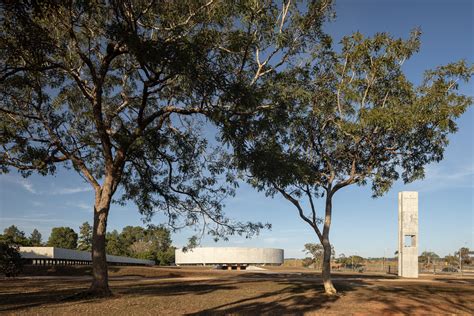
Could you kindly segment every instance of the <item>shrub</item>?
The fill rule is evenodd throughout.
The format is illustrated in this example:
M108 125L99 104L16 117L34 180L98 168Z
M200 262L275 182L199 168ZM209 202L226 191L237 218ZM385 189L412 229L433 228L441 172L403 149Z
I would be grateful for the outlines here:
M22 270L23 265L22 263L21 256L16 246L13 246L3 242L0 242L0 273L3 273L7 277L14 277L18 275Z

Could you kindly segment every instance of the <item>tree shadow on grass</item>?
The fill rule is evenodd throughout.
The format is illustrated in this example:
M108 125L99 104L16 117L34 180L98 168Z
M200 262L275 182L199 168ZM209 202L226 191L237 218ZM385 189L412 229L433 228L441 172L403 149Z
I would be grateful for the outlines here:
M220 284L210 283L205 283L202 281L197 282L173 282L146 284L127 285L126 287L116 288L116 292L120 295L141 296L147 295L154 296L170 296L191 294L196 295L204 295L212 292L233 290L237 288L236 282L218 283Z
M380 306L379 310L381 314L389 313L390 314L427 314L431 315L442 314L474 314L474 288L469 286L459 287L458 285L446 283L444 284L395 284L391 285L375 286L370 293L366 290L356 291L354 299L362 303L375 303ZM377 295L370 295L372 293Z
M61 287L57 285L54 289L46 289L40 292L12 293L4 294L0 295L0 312L13 311L18 310L45 305L51 305L55 304L64 303L65 299L72 296L82 290L86 290L88 287L80 288L76 288L57 290Z
M302 314L308 312L329 312L348 313L357 312L364 313L391 314L450 314L454 313L474 315L474 288L470 284L462 283L457 280L441 280L447 282L438 282L430 284L430 280L420 283L400 280L400 283L386 282L383 278L377 277L380 281L367 280L367 275L351 278L333 278L334 283L339 292L338 296L325 296L321 283L302 280L285 280L276 278L272 281L286 287L277 291L270 291L247 298L242 298L206 309L187 315L217 315L234 314L249 315L272 314ZM351 295L348 299L351 305L345 306L336 303L344 295ZM256 278L255 282L263 281Z
M264 275L253 273L243 273L228 276L220 279L158 281L144 278L139 283L128 280L113 280L111 284L115 299L135 297L151 298L155 296L168 297L172 300L181 300L190 295L203 303L203 309L188 315L225 314L300 314L313 311L328 312L357 312L396 313L411 314L416 313L431 314L450 313L473 314L474 288L468 281L455 279L436 280L432 283L408 281L392 282L377 275L372 279L366 275L356 274L352 277L345 275L336 275L333 280L340 294L336 296L325 296L320 277L310 278L304 275ZM20 280L12 283L14 291L8 291L8 284L0 294L0 312L17 311L40 306L59 306L66 303L87 304L108 299L76 300L66 299L79 291L88 289L89 281L51 280ZM343 297L346 305L348 301L353 305L344 306L337 302ZM21 289L33 291L23 293ZM210 296L205 296L214 292L219 292Z
M279 272L246 272L239 275L239 277L250 277L263 279L264 278L286 279L289 278L302 277L306 278L310 280L321 280L321 272L293 272L289 273ZM350 273L338 273L336 272L331 275L332 280L343 279L397 279L398 277L394 275L388 274L372 274Z
M0 312L15 311L33 307L57 305L71 302L78 303L89 303L102 300L106 300L109 298L85 299L77 295L78 292L86 290L90 284L86 281L78 287L67 288L67 283L62 283L58 282L54 284L45 284L43 280L43 284L41 291L27 292L22 293L20 292L0 294ZM111 283L112 290L114 294L111 298L115 298L123 296L177 296L191 293L194 295L204 295L216 291L226 291L235 289L237 287L232 284L237 282L230 282L218 284L208 284L201 282L177 282L141 283L132 284L128 283L122 284L115 284ZM24 281L23 288L28 287L29 283ZM42 282L33 282L37 286Z
M332 305L343 296L349 292L354 290L365 282L360 281L350 284L340 284L335 281L335 285L338 289L338 294L330 296L325 294L323 286L320 282L297 281L291 280L286 281L280 280L272 280L277 284L285 287L279 290L265 292L261 294L247 298L237 300L193 313L185 314L190 316L201 315L224 315L233 314L250 315L273 314L302 314L306 312L317 311L323 309L326 311L330 311ZM258 282L261 280L257 280L253 282Z
M474 278L450 278L442 277L440 278L436 277L432 280L440 281L445 283L454 284L470 284L474 286Z
M92 275L92 266L86 265L78 265L62 266L60 265L54 266L47 265L49 266L31 265L25 265L22 272L21 276L81 276Z

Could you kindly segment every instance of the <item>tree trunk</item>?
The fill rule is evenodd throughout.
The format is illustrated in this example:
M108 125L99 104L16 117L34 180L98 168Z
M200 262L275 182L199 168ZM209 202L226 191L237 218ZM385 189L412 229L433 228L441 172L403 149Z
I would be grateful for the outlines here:
M333 285L331 278L331 246L328 238L324 238L323 240L324 256L323 254L322 276L324 286L326 295L327 294L332 295L338 293Z
M322 277L325 290L325 293L329 295L333 295L337 293L331 279L331 255L332 251L330 242L329 241L329 233L331 221L332 211L332 194L328 194L326 197L325 218L323 231L321 243L322 243L324 251L323 260L322 273Z
M112 194L110 180L106 179L100 192L96 192L96 196L94 210L94 224L93 228L92 257L93 280L88 292L93 296L110 296L111 294L108 283L108 273L106 257L106 235L107 221Z

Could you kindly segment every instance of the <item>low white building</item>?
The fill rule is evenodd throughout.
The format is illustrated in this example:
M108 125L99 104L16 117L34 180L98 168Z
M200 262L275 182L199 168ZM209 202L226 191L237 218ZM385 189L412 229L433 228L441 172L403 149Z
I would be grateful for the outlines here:
M180 249L175 249L175 259L176 265L213 265L234 266L261 265L279 265L283 264L284 258L284 249L268 248L255 248L233 247L197 247L184 252Z
M19 251L22 258L27 262L25 263L40 265L63 265L80 264L85 265L92 264L92 259L91 252L74 250L54 247L20 247ZM107 255L107 262L111 264L122 265L155 265L154 261L150 260L132 258L128 257L120 256Z

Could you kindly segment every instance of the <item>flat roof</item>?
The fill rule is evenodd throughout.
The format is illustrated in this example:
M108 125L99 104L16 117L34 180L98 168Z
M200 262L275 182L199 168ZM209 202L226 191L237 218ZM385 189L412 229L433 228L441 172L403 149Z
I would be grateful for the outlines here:
M277 248L264 248L242 247L196 247L185 252L181 249L175 249L175 261L177 265L194 264L282 264L284 261L284 250Z
M50 259L69 260L92 261L92 257L91 252L74 250L55 247L20 247L19 250L21 256L25 259ZM107 255L107 262L114 263L142 264L147 265L153 265L156 263L151 260L139 259L122 256Z

